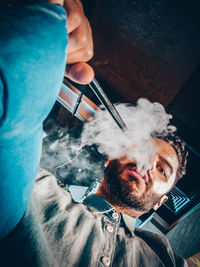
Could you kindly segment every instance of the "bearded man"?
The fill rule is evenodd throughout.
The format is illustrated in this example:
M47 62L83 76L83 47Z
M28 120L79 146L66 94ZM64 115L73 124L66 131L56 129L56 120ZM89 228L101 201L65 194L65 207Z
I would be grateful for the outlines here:
M86 197L83 203L77 203L72 200L71 195L58 185L55 177L42 169L37 178L29 205L23 218L13 232L7 237L1 250L4 257L8 248L13 257L6 257L6 263L12 265L13 261L20 266L120 266L188 266L183 258L174 254L168 242L165 237L135 227L136 218L153 208L157 210L167 199L166 195L173 187L185 172L186 158L186 151L183 142L176 136L170 135L163 138L154 137L156 152L152 160L152 167L141 175L138 171L136 163L125 156L121 158L107 161L104 175L96 194Z
M44 170L40 170L34 188L33 187L40 160L42 141L42 124L53 106L61 86L66 64L68 77L77 82L88 84L93 78L94 74L92 69L85 63L92 57L93 49L91 30L79 0L50 1L36 0L31 1L17 0L9 0L0 2L1 59L0 90L1 99L0 106L0 168L1 172L0 193L0 254L1 266L82 266L154 266L184 266L185 262L181 257L174 255L166 239L155 234L134 227L136 218L153 207L157 209L166 199L166 194L181 176L184 172L185 164L185 155L183 143L176 138L172 137L163 139L155 138L157 150L152 161L152 168L142 175L138 173L136 162L129 160L125 157L108 161L104 176L97 193L86 198L83 203L76 203L72 200L71 195L59 186L54 176ZM66 48L68 41L67 58L66 62Z

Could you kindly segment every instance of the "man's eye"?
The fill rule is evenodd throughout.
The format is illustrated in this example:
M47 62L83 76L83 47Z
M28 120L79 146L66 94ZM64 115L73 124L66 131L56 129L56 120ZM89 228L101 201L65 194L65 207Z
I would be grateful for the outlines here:
M162 173L166 178L166 174L163 168L159 166L158 165L158 169L160 173Z

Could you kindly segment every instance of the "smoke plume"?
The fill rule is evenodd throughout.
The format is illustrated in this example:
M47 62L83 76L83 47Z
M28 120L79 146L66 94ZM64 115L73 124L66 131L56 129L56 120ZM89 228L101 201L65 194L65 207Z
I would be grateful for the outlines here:
M142 169L146 169L150 168L152 156L155 154L155 148L153 136L158 135L165 135L176 130L174 126L169 125L169 122L172 116L166 113L164 107L158 103L152 103L146 99L140 98L135 106L128 104L116 104L115 106L125 123L127 128L124 132L117 126L108 112L104 109L99 110L94 118L90 119L89 123L85 124L82 134L82 144L88 145L97 144L99 152L108 156L114 159L126 156L131 160L136 161L139 171Z
M92 186L96 181L100 181L102 177L103 173L103 167L105 160L101 154L100 155L96 149L96 146L92 146L88 147L82 145L79 132L78 134L76 133L82 130L80 129L74 129L74 132L56 124L53 120L48 120L48 128L51 129L43 140L43 144L42 155L40 163L40 167L45 169L52 173L64 184L68 184L88 186Z

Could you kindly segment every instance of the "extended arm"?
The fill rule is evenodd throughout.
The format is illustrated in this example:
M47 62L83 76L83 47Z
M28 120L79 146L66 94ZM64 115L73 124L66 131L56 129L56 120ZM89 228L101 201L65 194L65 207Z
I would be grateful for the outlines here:
M0 214L0 237L2 238L14 228L24 214L32 189L39 164L42 141L42 123L44 119L50 111L54 103L60 88L64 72L66 58L65 51L67 43L66 22L66 16L64 10L59 6L40 1L39 3L1 10L0 25L0 40L1 92L1 111L0 146Z
M66 14L64 9L59 5L55 4L51 4L45 1L28 1L29 4L11 5L0 6L0 52L0 144L0 168L1 172L0 177L0 238L6 236L18 223L22 217L26 209L30 196L38 169L41 152L42 142L42 123L52 108L60 88L65 70L66 58L67 35L66 24ZM78 58L75 60L71 59L68 69L69 76L76 76L82 82L81 77L85 77L88 72L89 81L93 78L93 70L85 63L89 58ZM72 42L71 48L74 54L81 48ZM73 33L75 29L79 28L81 24L77 25L70 31ZM77 76L77 70L84 75ZM72 37L80 36L74 33ZM74 38L68 37L73 41Z

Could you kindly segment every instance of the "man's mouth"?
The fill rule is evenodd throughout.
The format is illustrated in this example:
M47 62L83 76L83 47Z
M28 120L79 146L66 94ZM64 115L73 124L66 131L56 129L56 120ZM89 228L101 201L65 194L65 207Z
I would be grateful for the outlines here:
M136 165L134 166L127 166L125 170L127 174L129 179L131 180L129 181L133 181L139 184L141 183L143 184L147 184L148 180L148 177L146 173L145 173L143 177L137 170L137 166Z

